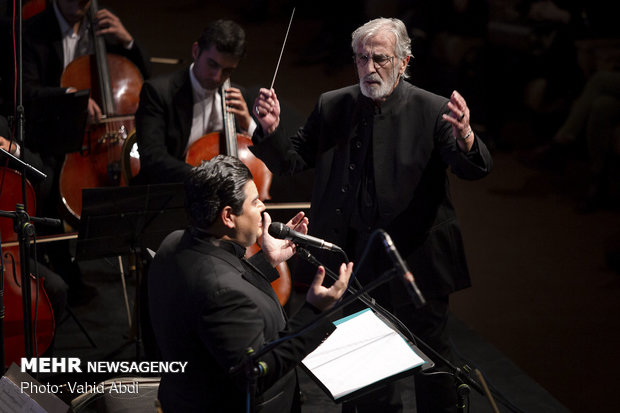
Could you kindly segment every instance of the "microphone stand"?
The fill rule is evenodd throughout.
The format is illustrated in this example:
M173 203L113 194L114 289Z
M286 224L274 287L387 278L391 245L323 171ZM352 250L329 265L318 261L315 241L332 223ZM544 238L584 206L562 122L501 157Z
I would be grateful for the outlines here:
M14 230L18 235L19 251L21 266L22 300L24 327L25 357L31 358L37 349L33 349L33 327L31 306L30 267L28 252L29 238L35 234L34 225L30 222L51 225L60 225L61 221L57 219L30 217L27 212L27 190L26 169L42 177L46 177L46 175L24 162L25 157L24 136L24 126L25 120L22 91L22 25L23 21L22 14L22 0L18 0L14 6L17 17L13 20L13 24L18 26L15 31L17 38L15 54L16 58L17 74L15 79L17 92L16 101L16 111L17 119L15 140L20 147L20 160L4 150L2 152L20 165L21 169L22 203L16 205L15 212L0 211L0 217L12 218L14 222ZM3 295L3 289L0 293L0 322L2 326L0 327L1 339L4 343L4 310ZM5 367L5 358L3 345L0 365L3 371ZM2 279L2 287L4 286Z
M367 293L387 281L395 274L395 269L387 271L392 273L388 279L375 285L376 280L368 284L367 289L363 289L356 277L357 271L351 276L347 290L352 295L348 298L358 299L363 303L384 317L401 331L416 345L421 345L422 350L431 354L431 358L443 362L448 368L450 372L444 372L453 376L455 380L455 384L458 403L457 407L459 412L464 412L465 404L465 398L469 393L471 387L484 397L488 397L490 402L495 403L490 392L485 392L482 386L469 376L469 372L455 366L438 352L414 334L392 313L380 305L371 297ZM377 229L371 235L356 268L359 270L367 256L373 241L377 235L385 233L382 229ZM297 247L297 253L300 257L317 266L322 265L310 252L303 248ZM325 266L325 273L334 281L338 279L338 275ZM518 413L518 410L514 410L510 405L505 403L507 407L513 411ZM419 374L443 374L443 372L437 373L428 373L422 372ZM356 284L357 290L351 286L352 281ZM343 305L348 305L351 301L346 301ZM415 304L415 298L412 298ZM502 400L504 398L499 395Z
M444 374L451 374L455 379L456 392L458 403L457 408L459 412L464 412L465 406L465 399L469 394L471 386L481 395L488 398L490 403L494 405L493 393L509 409L513 412L518 413L522 413L509 403L505 401L505 397L496 391L484 387L470 377L470 371L469 366L465 366L466 370L460 368L455 366L448 360L436 351L428 344L412 333L398 318L386 309L379 305L375 300L368 296L362 296L359 300L374 310L381 314L388 320L399 327L407 335L410 340L417 345L421 345L424 351L431 353L434 358L444 363L450 371ZM358 266L360 268L368 253L373 240L379 234L389 237L382 229L376 229L371 235L359 261ZM309 260L316 265L322 265L308 251L301 249L300 257ZM333 280L337 280L337 275L326 267L326 272ZM352 276L350 280L355 280L356 288L361 288L359 281ZM443 372L429 373L423 371L419 374L443 374ZM349 286L346 290L350 292L356 290ZM411 297L417 307L416 297ZM481 377L483 375L478 371ZM484 384L484 380L480 381ZM300 250L298 247L298 254Z
M465 398L469 393L469 387L472 387L482 395L488 398L490 403L494 405L493 393L501 399L502 401L503 397L494 391L479 384L469 376L469 372L453 365L440 354L436 352L433 348L411 332L396 316L376 302L373 298L366 294L362 294L358 296L360 301L381 315L392 324L398 326L398 330L403 332L414 344L421 345L426 352L431 353L434 358L442 361L453 372L446 374L451 374L455 377L456 383L456 390L458 402L458 410L462 412L465 406ZM303 248L297 247L297 254L305 260L316 266L322 265L309 251ZM337 280L339 276L325 266L326 273L333 281ZM349 285L346 291L352 294L356 294L357 290ZM514 412L519 413L518 410L514 410L510 405L503 403ZM357 288L361 288L358 281L355 279ZM429 374L422 371L420 374ZM481 375L478 370L477 373Z
M254 396L255 387L262 368L258 359L284 342L294 338L312 329L321 322L358 299L363 303L382 315L393 324L399 327L413 343L422 345L423 349L431 353L434 358L444 363L450 371L445 373L441 372L432 374L450 374L454 377L458 402L457 408L459 412L464 412L465 404L464 399L469 393L470 387L474 388L478 393L489 398L491 403L494 403L491 394L485 392L481 385L471 378L468 373L456 366L411 332L397 317L377 303L367 293L392 279L396 273L395 269L388 270L362 288L356 277L366 257L374 239L377 235L385 232L378 228L371 235L354 273L351 277L347 290L350 294L347 298L343 299L330 310L324 312L313 322L307 325L297 332L267 344L257 352L250 350L245 360L231 369L231 373L244 368L248 379L248 412L252 412L253 404L249 404ZM297 247L297 252L300 257L315 265L322 265L310 252L303 248ZM339 278L333 271L324 266L328 276L334 281ZM350 285L353 281L356 285L357 290ZM517 413L510 405L506 404L508 408ZM430 374L422 372L421 374Z
M464 412L465 406L465 397L470 393L470 387L472 387L481 395L488 398L491 404L495 405L493 394L511 411L517 413L523 413L508 402L503 395L499 394L496 390L490 389L486 386L482 386L470 377L470 371L469 366L465 366L465 370L455 366L448 360L436 351L428 344L415 335L394 315L386 309L381 306L372 298L365 294L359 297L362 302L383 316L392 323L400 328L414 344L421 345L424 351L431 353L434 358L441 361L451 371L445 373L452 375L455 379L456 392L458 401L457 407L459 412ZM358 264L358 268L360 268L366 257L374 239L379 234L383 234L388 235L381 229L377 229L371 235ZM306 250L298 247L297 250L299 256L317 266L322 264ZM338 276L326 267L326 274L334 280L338 280ZM349 284L354 281L358 289L362 289L359 281L352 276ZM346 290L351 293L355 293L355 289L349 285ZM423 371L419 374L441 374L444 372L434 373L426 373ZM478 369L476 372L482 376ZM484 384L485 380L480 380ZM415 302L415 298L411 300Z
M30 238L35 235L35 229L33 223L37 224L52 225L60 225L61 221L57 219L32 217L27 214L24 204L17 204L15 212L0 210L0 217L9 218L13 219L14 229L18 236L20 271L21 275L22 297L22 305L24 328L24 332L25 358L31 358L36 350L33 345L33 326L31 306L30 263L28 249ZM4 293L4 281L2 278L2 290L0 290L0 339L4 344L4 319L5 311L3 299ZM0 360L3 371L5 362L4 345L1 349ZM2 266L0 276L4 277L4 269ZM0 256L2 253L0 246Z
M469 392L469 386L475 388L478 392L484 396L486 394L480 385L472 379L459 368L454 366L440 354L435 351L432 347L423 341L409 330L397 317L366 294L361 294L358 297L363 303L382 315L393 324L397 325L412 342L423 347L425 351L432 353L433 358L440 360L452 370L452 373L447 373L453 375L457 381L457 394L459 401L458 406L458 410L462 412L465 405L464 398ZM319 261L306 250L298 248L298 255L313 264L317 265L321 265ZM326 268L326 274L333 280L337 280L338 276L333 271ZM360 291L348 285L347 292L355 295ZM389 271L395 272L394 269ZM422 371L421 374L426 374Z

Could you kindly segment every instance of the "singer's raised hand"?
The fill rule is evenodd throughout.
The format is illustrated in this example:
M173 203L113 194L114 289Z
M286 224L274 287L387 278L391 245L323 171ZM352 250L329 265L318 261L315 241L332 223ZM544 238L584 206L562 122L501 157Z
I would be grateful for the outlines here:
M292 257L295 253L295 244L288 240L282 240L274 238L269 234L268 229L272 222L270 215L266 211L263 215L263 220L262 249L267 259L274 267L280 263L285 261ZM292 219L287 222L286 226L300 233L307 234L309 222L303 211L299 211Z
M342 263L340 267L338 280L336 281L328 288L322 285L325 274L325 270L323 266L319 266L316 274L306 296L306 301L321 311L326 311L333 307L340 299L346 290L353 268L353 263L349 262L348 264Z

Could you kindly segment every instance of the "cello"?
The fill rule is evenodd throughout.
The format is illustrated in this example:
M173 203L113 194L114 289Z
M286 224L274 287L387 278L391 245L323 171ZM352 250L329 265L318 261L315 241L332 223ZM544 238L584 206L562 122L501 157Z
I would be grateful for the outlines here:
M5 364L20 363L20 359L25 356L25 339L23 301L21 281L20 277L21 271L19 246L6 244L14 244L18 237L14 230L12 220L0 217L0 233L2 245L2 264L3 273L1 273L4 296L5 316L3 320L4 328ZM35 355L39 355L46 351L52 343L55 327L55 322L52 307L42 282L30 273L30 289L32 293L30 305L34 323L32 340ZM0 210L15 210L22 197L22 178L20 173L7 167L0 167ZM27 214L32 215L36 209L35 192L30 182L26 181L26 196Z
M23 2L22 11L22 19L25 20L39 13L45 9L47 4L46 0L27 0Z
M59 180L59 186L62 204L68 214L68 220L75 225L81 216L82 202L82 188L127 185L121 174L121 158L123 145L135 124L133 116L137 110L143 78L138 68L128 59L119 55L107 53L103 36L96 36L93 28L92 33L94 41L95 54L81 56L73 60L64 71L61 78L61 87L73 87L80 90L91 89L91 98L97 101L102 111L102 118L100 123L88 125L84 138L81 152L66 154ZM98 8L97 1L92 0L89 11L93 26ZM139 168L139 160L132 158L131 169L136 172Z
M270 200L269 189L272 179L272 174L263 162L254 156L249 148L252 144L250 137L236 132L234 115L227 110L226 99L226 91L230 86L230 79L226 79L221 88L221 101L224 120L224 133L214 132L204 135L191 145L185 157L185 162L193 166L199 166L202 161L210 159L221 153L239 158L250 170L258 190L261 201ZM290 272L286 263L280 263L277 268L281 277L271 283L282 306L287 302L291 292L291 279ZM261 248L256 244L248 249L248 255L253 255Z

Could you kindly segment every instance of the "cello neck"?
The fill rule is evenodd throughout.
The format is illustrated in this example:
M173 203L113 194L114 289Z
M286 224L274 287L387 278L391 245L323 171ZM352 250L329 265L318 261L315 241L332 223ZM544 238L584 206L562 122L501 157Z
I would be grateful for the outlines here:
M96 29L96 14L99 8L97 0L91 0L91 4L89 9L91 24L91 33L93 40L94 47L97 65L97 70L101 103L101 108L103 112L104 116L109 116L115 113L114 103L110 79L109 67L108 66L106 49L104 37L95 35Z
M238 151L235 120L233 114L227 111L226 98L226 91L230 86L230 79L227 79L224 83L221 88L221 102L223 118L224 127L225 143L226 154L231 156L238 157Z

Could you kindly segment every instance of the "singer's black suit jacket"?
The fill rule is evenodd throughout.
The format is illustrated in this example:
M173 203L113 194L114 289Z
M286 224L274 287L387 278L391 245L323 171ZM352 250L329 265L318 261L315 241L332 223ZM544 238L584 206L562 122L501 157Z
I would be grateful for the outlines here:
M172 232L162 243L151 265L148 280L150 313L155 334L163 359L169 361L188 361L187 371L183 374L179 373L163 374L158 396L165 412L243 412L245 399L243 372L235 376L229 374L228 370L242 361L249 346L258 351L267 343L290 331L295 331L317 317L317 312L307 303L287 323L281 306L265 274L277 277L277 273L259 253L250 258L252 266L242 263L240 258L246 249L231 243L223 244L208 238L198 238L188 230ZM257 401L261 404L257 411L278 413L290 411L296 386L295 365L318 345L335 328L327 320L316 329L284 343L262 358L269 368L266 376L259 378Z
M459 178L476 179L488 174L492 165L491 154L477 135L473 149L467 155L459 149L451 131L451 125L442 119L442 113L449 113L446 99L416 87L402 80L395 90L373 115L374 106L370 100L362 95L358 84L322 94L304 126L291 137L280 127L271 135L263 137L261 129L254 133L254 151L274 173L289 174L315 167L314 185L311 202L310 233L346 248L351 241L349 236L352 211L341 205L339 200L327 194L347 193L354 197L357 190L342 185L348 169L357 167L333 161L345 157L357 140L357 132L363 128L371 128L372 150L378 219L376 227L386 230L410 267L422 292L428 297L440 297L470 285L461 233L450 197L447 170L448 166ZM399 305L398 300L410 300L405 296L398 296L399 288L392 304ZM377 243L370 254L378 254Z

